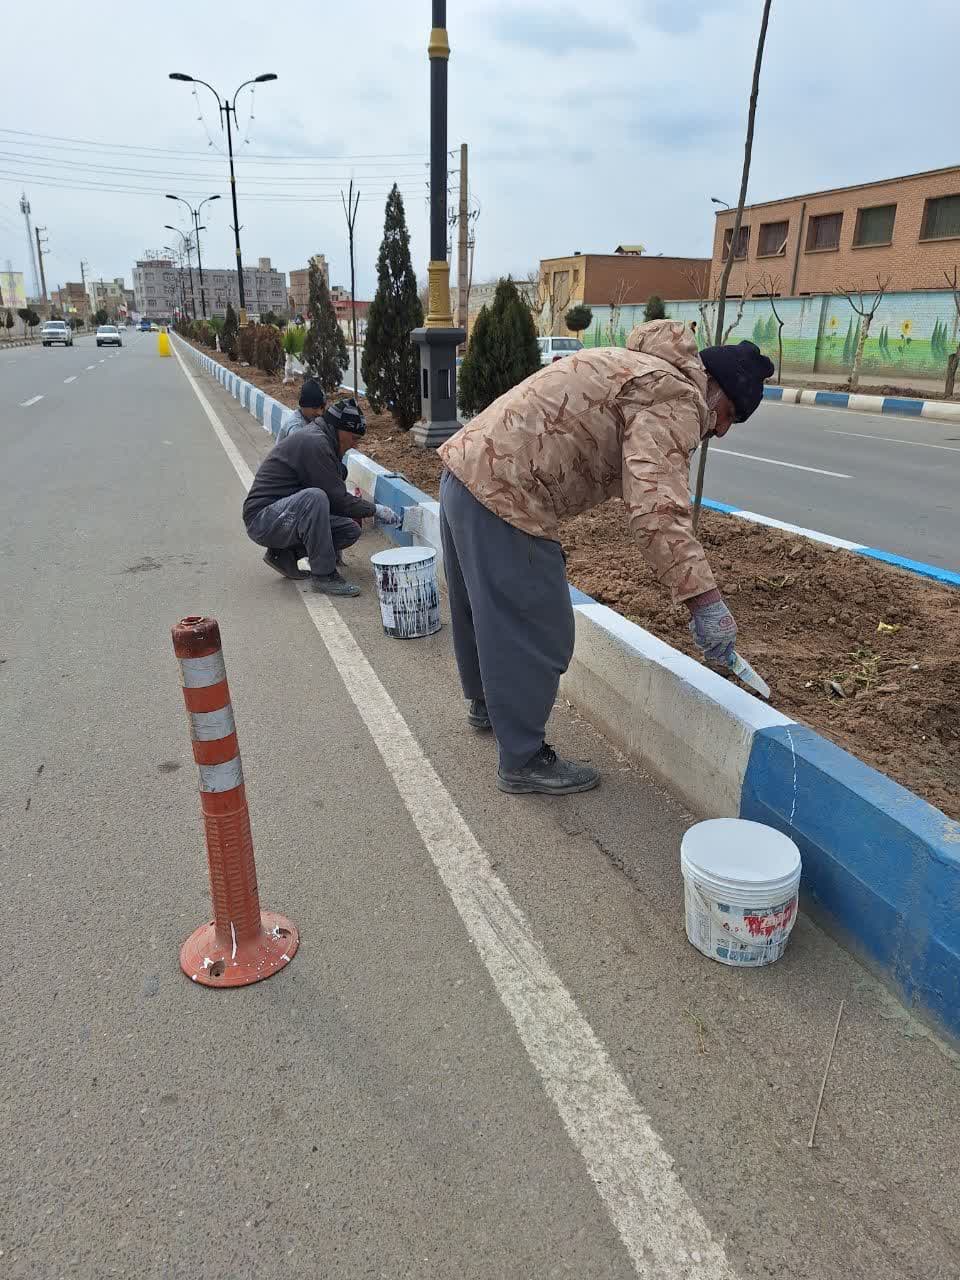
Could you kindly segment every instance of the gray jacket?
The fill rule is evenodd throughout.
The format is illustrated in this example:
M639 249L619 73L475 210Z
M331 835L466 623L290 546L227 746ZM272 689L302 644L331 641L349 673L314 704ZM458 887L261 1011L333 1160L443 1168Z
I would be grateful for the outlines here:
M275 441L279 443L291 434L297 431L314 428L323 421L319 418L314 421L309 421L304 418L299 408L288 413L283 419Z

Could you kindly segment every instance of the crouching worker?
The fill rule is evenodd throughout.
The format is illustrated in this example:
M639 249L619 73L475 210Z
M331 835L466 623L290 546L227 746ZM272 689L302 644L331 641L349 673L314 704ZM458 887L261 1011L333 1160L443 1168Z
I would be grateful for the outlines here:
M589 790L600 780L593 767L560 758L544 741L545 726L574 649L574 622L559 531L559 521L621 496L640 552L674 600L688 607L693 635L708 661L723 665L733 650L737 626L722 600L705 555L692 530L688 477L690 457L703 440L749 418L761 401L764 379L774 372L772 363L750 342L698 350L694 338L682 324L663 320L635 328L625 347L584 350L539 371L495 401L438 449L446 468L440 489L440 522L456 659L472 725L495 730L499 751L498 787L505 792L560 794Z
M298 409L285 415L277 435L276 443L280 443L292 433L313 427L325 408L326 398L321 385L316 379L308 378L303 382L298 403Z
M355 597L361 590L339 573L342 551L357 541L362 531L358 520L375 516L384 524L397 524L397 517L391 509L349 494L345 482L347 470L340 459L366 431L364 416L353 398L332 404L306 428L293 431L275 445L259 467L243 506L243 518L249 538L267 550L263 560L281 575L296 580L310 578L314 589L330 596ZM305 554L310 564L309 574L299 568L298 561Z

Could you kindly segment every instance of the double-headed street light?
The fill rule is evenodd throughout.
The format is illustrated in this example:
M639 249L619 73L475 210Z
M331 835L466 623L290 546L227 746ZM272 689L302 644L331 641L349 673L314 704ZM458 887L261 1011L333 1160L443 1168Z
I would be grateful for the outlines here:
M202 263L200 245L200 233L199 213L205 204L221 198L219 194L212 195L201 201L197 208L193 208L184 198L171 194L167 194L166 198L184 203L190 212L194 223L200 288L201 303L203 318L207 319Z
M178 269L178 276L180 295L180 310L181 316L186 317L187 313L184 282L182 274L183 258L182 250L180 247L168 246L163 246L163 251L169 253L171 257L177 259Z
M213 93L218 103L222 124L225 117L228 147L232 205L233 210L240 310L240 326L246 325L246 313L242 261L240 243L240 227L238 215L232 139L231 116L236 124L236 102L240 91L248 85L276 80L278 75L271 73L265 73L244 82L237 88L231 101L228 97L222 100L217 92L209 83L183 73L169 73L169 78L178 81L201 84Z
M181 236L183 243L183 249L185 253L187 261L190 284L190 290L191 306L193 314L192 317L196 321L196 308L191 256L192 238L181 230L171 224L164 224L164 228L172 231Z

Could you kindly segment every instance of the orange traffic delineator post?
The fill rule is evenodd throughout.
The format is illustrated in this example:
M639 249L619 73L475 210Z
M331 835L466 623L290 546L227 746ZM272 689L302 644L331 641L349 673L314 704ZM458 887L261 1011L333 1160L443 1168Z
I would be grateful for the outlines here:
M181 947L180 964L185 974L197 983L214 987L238 987L265 979L288 964L299 946L298 930L287 918L273 912L261 912L251 829L238 742L217 621L209 618L186 617L172 628L174 649L179 665L195 760L199 766L201 807L204 821L214 919L195 930Z

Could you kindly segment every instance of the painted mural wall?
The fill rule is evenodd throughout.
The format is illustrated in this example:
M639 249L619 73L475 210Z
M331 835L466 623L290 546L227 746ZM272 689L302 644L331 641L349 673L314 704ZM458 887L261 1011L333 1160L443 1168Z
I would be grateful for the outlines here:
M922 377L937 378L944 376L948 356L957 349L960 316L951 291L918 291L888 294L880 304L865 344L861 373L888 378ZM860 319L843 296L818 295L775 300L783 322L783 370L796 372L842 373L850 369L860 333ZM624 345L632 327L643 322L643 305L620 307L616 313L609 307L593 307L593 325L580 336L587 346ZM727 341L751 339L776 361L777 355L777 322L767 299L749 299L744 302L742 316ZM707 345L713 338L705 330L697 301L675 301L664 304L669 317L697 323L698 344ZM733 321L741 304L737 299L727 302L725 328ZM712 328L716 307L707 307L707 319Z

